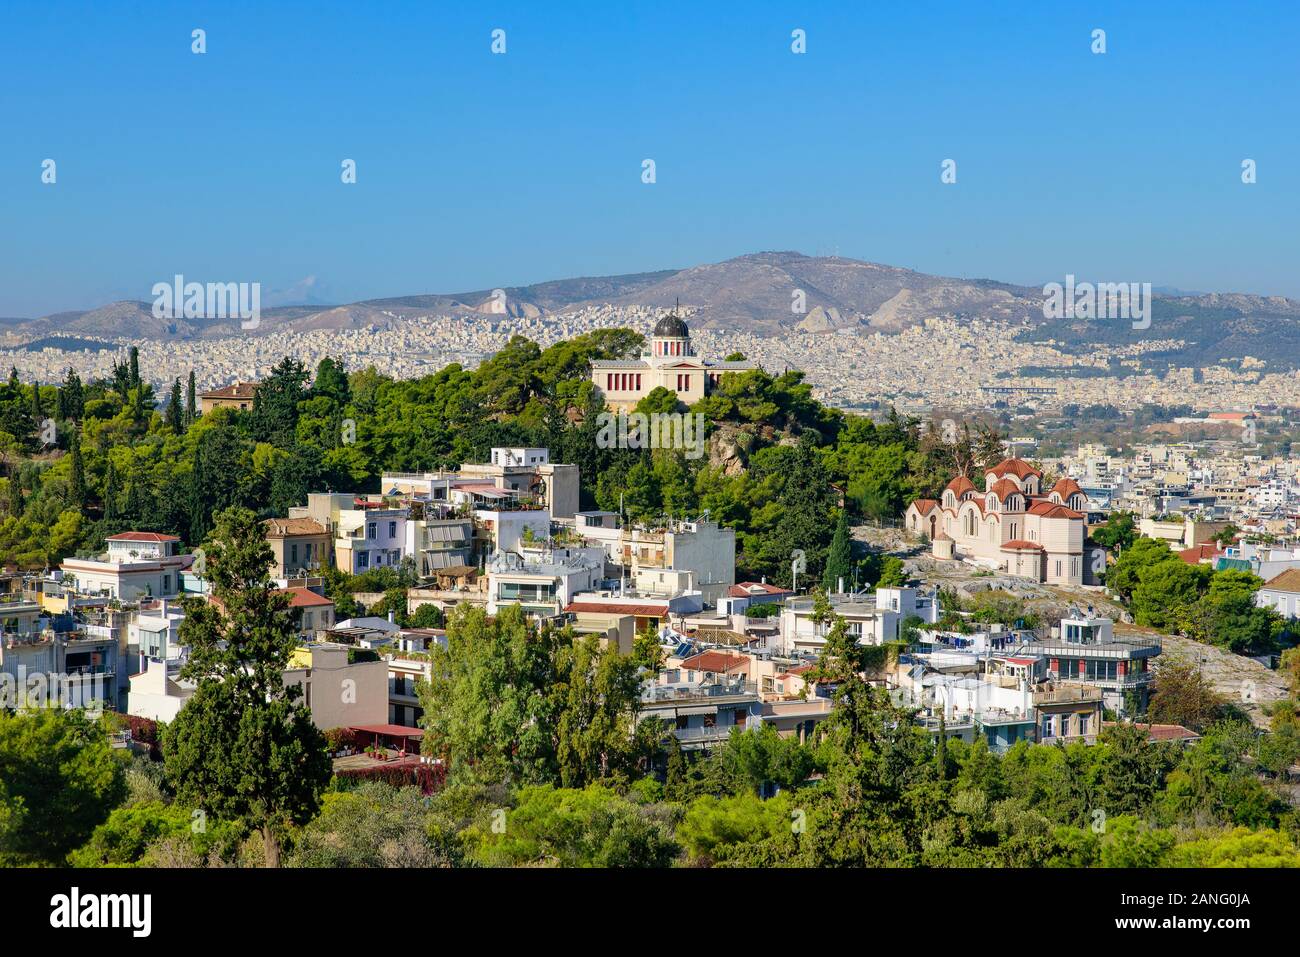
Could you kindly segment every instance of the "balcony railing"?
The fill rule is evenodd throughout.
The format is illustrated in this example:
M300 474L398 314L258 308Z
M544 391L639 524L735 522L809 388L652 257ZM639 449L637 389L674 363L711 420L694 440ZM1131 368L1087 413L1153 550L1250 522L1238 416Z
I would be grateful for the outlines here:
M1162 654L1163 642L1158 636L1152 638L1135 640L1119 640L1098 644L1077 644L1062 642L1057 640L1033 643L1025 646L1026 651L1046 656L1055 656L1068 659L1089 658L1097 658L1127 660L1136 657L1147 657Z
M688 688L658 685L650 687L642 696L642 704L653 704L664 703L678 700L715 699L720 697L739 696L758 693L757 683L749 681L736 681L723 684L700 685Z
M1036 692L1031 696L1034 705L1080 702L1100 701L1102 697L1102 692L1100 688L1088 686L1075 686Z
M700 727L673 729L674 736L683 744L692 743L725 741L729 736L733 728L739 727L743 729L743 725L731 725L719 726L715 725L711 727Z
M937 716L918 716L915 720L918 725L928 731L939 732L942 723L944 733L951 733L974 729L974 718L969 715L956 715L950 718L941 718Z

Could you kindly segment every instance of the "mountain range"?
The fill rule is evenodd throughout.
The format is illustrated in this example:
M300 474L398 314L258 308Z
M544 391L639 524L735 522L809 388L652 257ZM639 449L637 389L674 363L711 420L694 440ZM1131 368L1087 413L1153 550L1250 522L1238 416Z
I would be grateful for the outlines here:
M564 279L504 289L504 302L491 290L374 299L332 306L296 305L262 309L260 331L289 330L393 328L428 315L500 315L502 319L550 315L600 305L670 310L677 303L691 312L692 326L717 330L732 329L763 335L814 334L849 329L893 333L935 317L995 320L1021 326L1018 336L1081 350L1093 344L1176 338L1184 342L1169 355L1170 361L1193 360L1202 364L1254 355L1295 367L1300 364L1300 300L1242 294L1156 295L1153 328L1138 331L1121 321L1044 319L1042 289L985 279L941 277L897 267L839 257L813 257L794 252L762 252L683 269L599 277ZM0 320L6 332L33 339L63 334L110 338L169 339L239 334L238 320L156 319L148 302L121 301L84 311L63 312L34 319Z

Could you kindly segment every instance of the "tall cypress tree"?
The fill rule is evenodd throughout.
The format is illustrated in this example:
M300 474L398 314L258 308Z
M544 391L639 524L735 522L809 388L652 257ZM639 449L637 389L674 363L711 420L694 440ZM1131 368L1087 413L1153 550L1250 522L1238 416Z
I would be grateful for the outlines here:
M130 377L129 382L130 387L137 388L141 383L139 371L139 350L137 346L131 346L129 354L130 369L129 373Z
M63 418L80 421L84 414L84 407L85 397L83 385L77 373L70 367L67 372L61 394L63 401Z
M32 389L32 417L38 428L44 416L41 401L39 382L33 382Z
M165 417L167 423L175 433L179 434L183 428L181 398L180 400L181 387L180 378L176 377Z
M9 515L14 518L21 518L24 508L24 503L20 477L16 467L10 475L8 493L8 505Z
M116 473L111 457L107 465L103 498L103 515L106 520L112 521L118 517L118 510L116 505L118 497L118 485Z
M847 523L847 511L841 508L839 517L829 549L822 584L823 590L829 593L837 589L841 578L847 584L850 580L852 556Z
M185 424L187 428L197 419L196 390L195 373L191 370L188 376Z

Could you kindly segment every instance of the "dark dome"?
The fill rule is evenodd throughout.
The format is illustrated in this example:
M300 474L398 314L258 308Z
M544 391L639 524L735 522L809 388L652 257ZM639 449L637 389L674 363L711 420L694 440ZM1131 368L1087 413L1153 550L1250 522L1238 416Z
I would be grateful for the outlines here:
M689 333L687 325L681 318L671 313L662 317L654 327L653 336L657 338L689 338Z

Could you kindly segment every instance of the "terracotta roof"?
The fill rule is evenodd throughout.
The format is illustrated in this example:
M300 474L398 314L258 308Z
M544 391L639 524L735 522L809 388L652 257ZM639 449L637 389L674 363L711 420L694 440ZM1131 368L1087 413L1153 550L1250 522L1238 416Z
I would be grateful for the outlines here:
M1204 561L1208 561L1224 553L1217 545L1207 544L1202 544L1179 552L1179 557L1185 562L1192 565L1199 564Z
M912 503L922 515L926 514L939 504L936 500L928 499L917 499Z
M728 592L729 597L748 597L760 595L786 595L793 594L793 591L764 583L744 582L729 587Z
M1063 500L1067 499L1072 495L1077 493L1082 495L1082 490L1075 480L1067 477L1058 480L1052 487L1051 491L1057 492Z
M130 531L107 537L105 541L112 542L118 541L123 542L127 541L156 543L171 542L180 542L179 537L170 535L148 532Z
M1267 582L1262 587L1270 590L1300 593L1300 569L1292 569L1286 570Z
M1041 551L1045 549L1040 544L1026 540L1017 539L1015 540L1009 540L1000 547L1005 550L1034 550Z
M987 491L997 496L999 500L1004 500L1009 496L1013 494L1023 494L1019 486L1014 481L1004 478L999 480L989 487Z
M1185 726L1174 724L1145 724L1137 723L1137 727L1148 732L1148 741L1153 743L1163 741L1190 741L1199 740L1201 736ZM1105 721L1102 728L1107 728L1119 726L1121 722Z
M747 670L749 665L748 657L740 655L732 655L716 651L705 651L682 661L680 668L716 673L727 673L743 668Z
M1023 479L1030 475L1041 477L1042 473L1027 462L1017 458L1009 458L988 469L987 473L1001 478L1009 474L1014 475L1018 478Z
M965 476L959 475L950 481L944 491L952 490L958 498L967 491L975 489L973 483Z
M270 518L263 521L267 536L280 537L287 535L318 534L326 534L326 528L315 520L310 518Z
M1084 513L1069 508L1065 506L1049 502L1037 502L1028 508L1027 513L1053 518L1085 518Z
M648 617L665 617L668 613L668 607L662 604L640 603L571 602L562 610L566 613L621 614Z
M1150 741L1189 740L1199 739L1200 735L1184 726L1175 724L1153 724L1146 726Z
M290 607L310 607L333 606L334 600L318 595L305 587L295 586L283 590L291 596Z
M239 381L230 385L211 391L200 393L200 398L215 399L253 399L257 384Z

